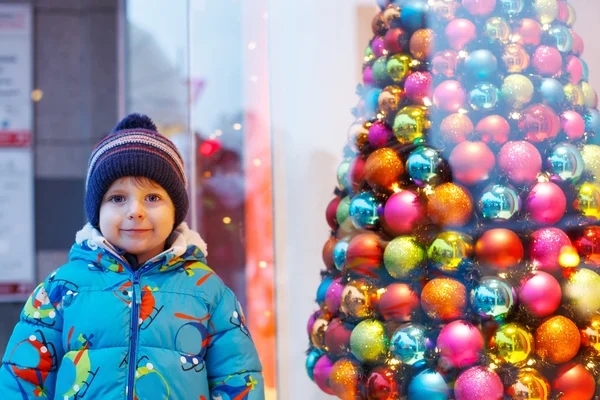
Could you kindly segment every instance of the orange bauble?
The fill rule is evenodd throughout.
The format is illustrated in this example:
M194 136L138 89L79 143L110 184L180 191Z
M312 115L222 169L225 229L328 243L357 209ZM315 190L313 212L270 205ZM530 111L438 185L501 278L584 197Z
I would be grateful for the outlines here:
M562 364L572 359L578 352L580 347L581 341L580 333L576 325L569 319L563 316L555 316L546 320L540 325L535 334L536 346L536 352L538 356L554 364Z
M473 201L470 194L467 189L453 183L444 183L435 188L428 198L428 214L432 221L438 225L460 227L468 223L473 214Z
M341 399L348 400L353 400L361 398L361 388L366 382L366 376L360 365L357 361L345 358L342 358L335 362L331 370L329 377L329 384L333 393Z
M583 365L572 362L573 363L568 363L560 367L552 384L553 389L562 393L561 400L591 400L593 397L596 389L594 376Z
M409 44L410 51L415 58L421 61L426 61L431 58L435 45L435 32L431 29L419 29L412 34Z
M524 255L524 248L517 234L508 229L499 228L497 229L491 229L485 232L479 239L476 244L475 249L477 259L480 264L498 268L504 268L513 267L520 263Z
M467 302L466 288L463 284L453 279L447 278L435 278L427 283L424 287L421 294L421 305L426 314L431 318L444 321L452 320L460 317L463 315Z
M335 266L333 254L334 248L338 240L332 235L325 243L322 252L322 257L327 270L333 271L336 267Z
M404 172L404 166L402 161L396 152L389 148L382 148L373 152L367 159L364 169L364 173L365 179L370 186L377 190L388 191L392 191L397 184L400 177Z

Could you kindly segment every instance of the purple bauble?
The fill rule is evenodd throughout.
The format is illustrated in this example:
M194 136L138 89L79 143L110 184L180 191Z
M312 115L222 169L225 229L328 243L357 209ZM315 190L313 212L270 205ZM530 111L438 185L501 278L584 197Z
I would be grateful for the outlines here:
M374 38L371 44L371 46L374 56L377 58L384 56L386 51L383 37L377 37Z
M329 386L328 381L333 364L327 355L323 355L316 363L313 372L314 381L322 391L333 396L333 392Z
M450 367L459 368L463 368L477 362L483 350L484 344L484 340L479 329L475 326L463 320L456 320L448 324L441 330L436 343L441 355L440 362L444 368Z
M407 78L404 86L406 95L412 102L422 105L430 105L432 100L433 92L433 80L431 74L428 72L422 72L418 71L409 75Z
M476 366L466 370L457 378L454 389L455 400L500 400L503 398L504 388L501 379L495 372L488 368L480 366Z
M393 131L384 123L380 121L375 121L369 129L368 136L368 140L371 146L375 148L380 148L385 146L390 138Z
M332 282L327 291L325 299L325 304L329 312L335 314L338 312L341 301L341 297L344 286L341 282L341 278L337 278Z
M363 69L363 82L365 86L370 86L374 85L375 82L373 77L372 66L368 66Z

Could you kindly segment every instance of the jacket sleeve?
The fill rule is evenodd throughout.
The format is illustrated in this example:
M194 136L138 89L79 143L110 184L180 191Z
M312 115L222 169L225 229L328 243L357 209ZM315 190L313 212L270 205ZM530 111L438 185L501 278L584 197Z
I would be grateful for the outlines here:
M225 288L222 298L213 310L209 311L211 315L208 324L211 337L206 356L207 373L211 390L211 398L225 398L249 400L264 400L264 385L262 373L262 367L255 347L250 334L245 325L245 318L238 300L229 288Z
M52 293L53 288L52 275L37 287L26 302L7 345L0 370L0 389L1 397L5 399L36 399L43 398L50 399L54 398L57 370L64 353L62 343L62 330L63 320L59 311L61 304L52 302Z

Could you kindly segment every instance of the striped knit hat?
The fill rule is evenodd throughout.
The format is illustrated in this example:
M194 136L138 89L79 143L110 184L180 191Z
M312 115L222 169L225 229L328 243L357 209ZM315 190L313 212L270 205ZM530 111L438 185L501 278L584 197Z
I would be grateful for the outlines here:
M187 183L182 157L172 142L157 132L157 128L148 116L137 114L130 114L117 124L110 134L97 144L90 157L86 182L85 208L88 220L94 227L98 228L100 204L104 195L114 181L122 177L129 176L145 177L156 181L169 195L175 207L175 228L186 218L189 205L186 189Z

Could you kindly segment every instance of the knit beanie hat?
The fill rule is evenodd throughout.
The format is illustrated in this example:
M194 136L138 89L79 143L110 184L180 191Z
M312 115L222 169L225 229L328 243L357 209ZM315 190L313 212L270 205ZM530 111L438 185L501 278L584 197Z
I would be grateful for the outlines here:
M85 208L87 217L92 226L99 228L99 212L102 199L106 192L114 181L122 177L129 176L145 177L155 181L168 193L175 207L175 228L184 220L188 211L189 203L186 190L187 182L182 158L174 144L169 140L157 132L157 128L150 118L145 115L135 114L130 114L117 124L110 134L97 144L90 157L86 182Z

